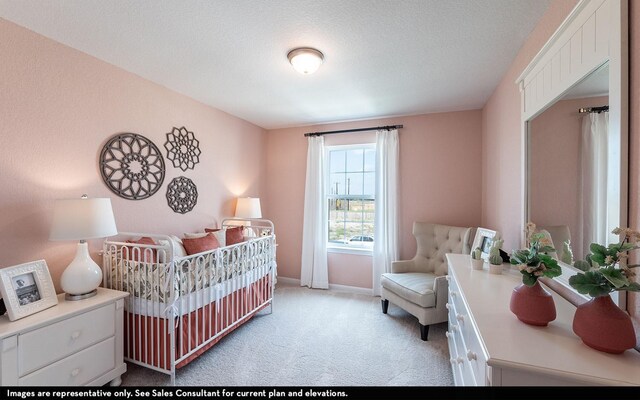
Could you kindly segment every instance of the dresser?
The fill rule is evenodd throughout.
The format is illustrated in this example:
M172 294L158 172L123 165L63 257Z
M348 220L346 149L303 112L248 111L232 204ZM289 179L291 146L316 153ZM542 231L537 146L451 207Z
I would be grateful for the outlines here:
M126 365L123 360L123 315L124 299L128 293L98 287L98 294L93 297L77 301L65 301L64 294L58 295L58 305L12 322L5 315L0 317L0 386L76 386L87 385L96 386L108 383L115 387L121 383L120 377L126 370Z
M618 356L598 351L586 346L572 331L572 322L576 307L551 290L556 307L557 318L546 327L536 327L522 323L508 310L512 290L521 283L521 274L512 268L501 275L489 274L486 264L484 270L471 270L469 255L447 254L449 290L447 307L449 328L446 333L455 385L522 386L550 385L640 385L640 353L630 349Z

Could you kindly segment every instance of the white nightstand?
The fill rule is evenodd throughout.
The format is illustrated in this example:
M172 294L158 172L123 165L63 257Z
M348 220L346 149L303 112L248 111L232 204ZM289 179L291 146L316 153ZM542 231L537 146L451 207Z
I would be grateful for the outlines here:
M126 370L126 365L123 360L123 317L124 299L128 293L98 287L98 294L92 298L76 301L66 301L63 293L58 296L58 305L16 321L11 322L6 315L0 317L0 386L76 386L87 385L96 386L108 383L115 387L121 383L121 376Z

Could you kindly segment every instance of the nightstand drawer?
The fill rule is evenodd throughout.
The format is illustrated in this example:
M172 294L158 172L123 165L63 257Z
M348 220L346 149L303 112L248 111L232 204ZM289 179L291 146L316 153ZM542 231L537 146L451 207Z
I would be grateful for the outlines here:
M50 325L36 330L19 335L19 376L23 376L63 358L80 350L114 335L115 303L105 306Z
M19 379L19 385L32 386L75 386L84 385L92 381L101 375L115 367L115 354L114 350L115 340L112 336L111 338L39 370L32 373Z

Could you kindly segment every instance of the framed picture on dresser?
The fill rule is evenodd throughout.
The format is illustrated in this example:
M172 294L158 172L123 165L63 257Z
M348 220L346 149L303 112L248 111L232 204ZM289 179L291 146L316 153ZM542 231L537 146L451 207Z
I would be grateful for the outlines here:
M496 231L484 228L478 228L472 245L471 247L471 251L479 247L481 250L481 257L484 261L488 261L490 247L494 239L498 238L498 232Z
M0 269L0 291L6 307L9 319L13 321L27 316L51 307L56 305L58 301L53 283L45 259L35 261Z

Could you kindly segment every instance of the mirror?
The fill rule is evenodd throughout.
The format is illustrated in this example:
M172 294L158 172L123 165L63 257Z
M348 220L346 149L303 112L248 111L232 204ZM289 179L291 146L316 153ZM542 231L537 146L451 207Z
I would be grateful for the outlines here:
M578 2L566 19L516 80L521 92L522 148L522 227L521 246L525 244L524 231L528 220L542 227L550 227L549 232L556 249L563 250L562 243L570 236L575 259L583 258L591 241L606 244L619 239L610 233L617 226L628 227L628 4L626 0L594 0ZM543 282L575 305L588 299L569 286L568 279L578 271L568 264L561 263L563 275ZM579 113L578 109L598 107L608 104L609 113ZM605 130L607 135L583 134L583 122L590 132L593 124L597 131ZM611 296L624 309L626 292L615 292L623 296Z
M619 209L620 201L620 176L616 166L620 164L620 149L613 140L609 143L608 132L609 111L603 111L609 104L609 70L607 62L569 90L563 96L528 123L527 139L527 219L537 224L539 229L545 229L549 232L560 259L564 259L563 241L569 240L574 259L584 259L592 242L607 243L617 240L617 236L609 234L614 228L621 225Z

